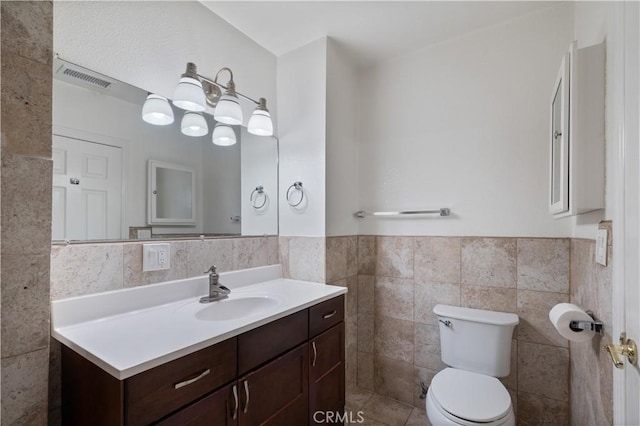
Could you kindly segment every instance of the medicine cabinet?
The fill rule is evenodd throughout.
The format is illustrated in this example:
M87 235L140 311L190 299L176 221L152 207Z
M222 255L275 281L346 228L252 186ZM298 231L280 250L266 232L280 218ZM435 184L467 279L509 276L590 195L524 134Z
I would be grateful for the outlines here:
M149 160L148 167L148 225L191 225L196 223L196 182L194 170L180 165L153 160Z
M604 43L579 49L575 40L563 58L554 85L550 102L550 135L549 212L556 218L576 215L604 208L605 157L604 130L605 76L605 60Z

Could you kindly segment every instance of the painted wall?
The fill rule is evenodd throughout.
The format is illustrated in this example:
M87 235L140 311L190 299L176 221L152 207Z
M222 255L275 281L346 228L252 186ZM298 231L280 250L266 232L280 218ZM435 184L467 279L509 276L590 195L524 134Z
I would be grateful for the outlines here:
M187 61L196 63L199 73L213 78L215 73L222 67L232 68L238 91L255 99L265 97L273 114L277 109L276 96L276 57L196 1L176 1L160 2L144 1L140 2L55 2L54 7L55 22L54 29L54 51L63 58L152 92L172 97L180 74L184 73ZM241 99L246 126L254 105Z
M356 235L358 230L358 224L353 215L358 209L358 98L358 71L356 66L335 40L329 38L327 45L327 62L326 155L326 236Z
M396 235L571 236L571 220L555 220L547 213L549 100L559 63L573 36L573 4L562 4L401 56L362 72L360 88L360 148L359 157L360 207L369 210L402 210L450 207L454 216L448 219L432 218L401 220L362 220L359 229L360 234Z
M280 236L324 236L326 229L325 219L326 193L325 171L326 157L326 123L327 39L322 38L278 58L278 121L280 145ZM296 208L289 206L285 197L288 187L296 181L302 182L306 199ZM297 194L292 194L293 201L298 202Z

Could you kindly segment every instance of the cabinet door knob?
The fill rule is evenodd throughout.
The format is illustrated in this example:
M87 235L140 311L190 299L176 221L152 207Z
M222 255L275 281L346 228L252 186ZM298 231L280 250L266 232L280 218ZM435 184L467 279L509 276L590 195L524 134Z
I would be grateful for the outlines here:
M556 139L561 136L562 136L562 132L556 130L554 133L554 139Z

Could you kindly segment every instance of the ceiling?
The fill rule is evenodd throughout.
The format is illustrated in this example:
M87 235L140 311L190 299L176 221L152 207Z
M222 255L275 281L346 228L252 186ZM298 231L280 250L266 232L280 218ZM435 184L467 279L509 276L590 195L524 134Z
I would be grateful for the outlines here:
M330 36L352 55L360 66L368 66L411 51L551 6L557 2L529 1L337 1L201 1L204 5L259 44L277 56L288 52L324 36Z

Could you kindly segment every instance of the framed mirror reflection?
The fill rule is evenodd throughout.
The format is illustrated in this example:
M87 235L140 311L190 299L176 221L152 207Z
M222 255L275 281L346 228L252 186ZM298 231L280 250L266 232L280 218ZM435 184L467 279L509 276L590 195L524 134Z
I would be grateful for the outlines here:
M234 133L228 137L236 142L225 147L212 142L212 131L217 124L209 110L201 114L199 124L210 130L206 134L191 136L185 133L184 111L169 103L175 118L171 124L156 126L142 120L142 109L148 94L144 90L66 61L56 57L54 62L53 101L53 209L52 240L57 241L104 241L135 239L161 239L269 235L278 234L278 142L275 137L251 135L244 126L230 126ZM262 187L260 203L255 202L255 189ZM151 169L152 165L172 165L165 167ZM160 206L158 202L157 195L161 195Z

